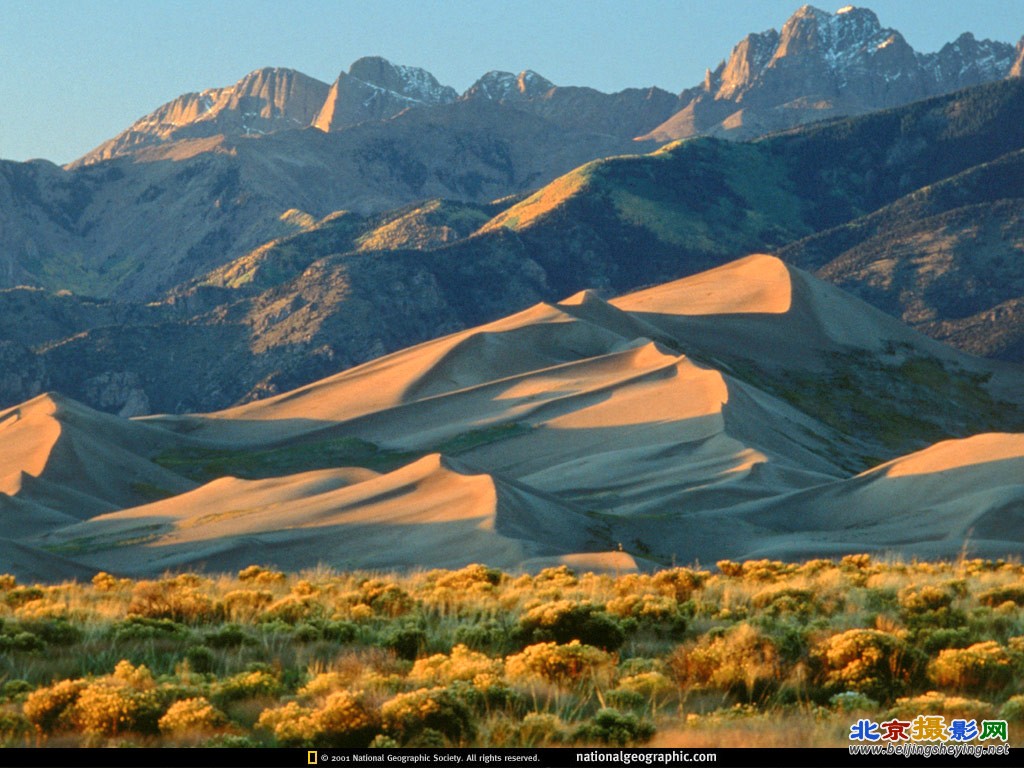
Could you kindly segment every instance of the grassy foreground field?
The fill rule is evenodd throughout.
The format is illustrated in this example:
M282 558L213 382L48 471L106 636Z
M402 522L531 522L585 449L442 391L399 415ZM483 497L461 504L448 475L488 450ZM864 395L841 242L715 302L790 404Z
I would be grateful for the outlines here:
M318 570L288 575L253 565L234 576L170 575L158 581L132 581L100 573L90 584L26 585L0 575L0 744L8 746L471 746L649 745L662 746L843 746L858 718L911 720L919 715L1007 720L1010 744L1024 743L1024 566L1006 561L884 562L855 554L839 561L718 563L716 569L678 568L649 575L575 574L564 566L530 575L508 575L479 565L399 576Z

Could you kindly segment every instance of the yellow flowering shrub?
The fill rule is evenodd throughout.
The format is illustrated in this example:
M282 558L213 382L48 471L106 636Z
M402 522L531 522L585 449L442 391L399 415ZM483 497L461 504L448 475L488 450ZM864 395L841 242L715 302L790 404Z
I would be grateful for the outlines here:
M577 639L562 645L552 642L536 644L526 647L521 653L508 656L505 663L506 675L509 680L531 681L540 680L569 688L591 683L605 684L614 676L615 656L595 647L581 644Z
M1007 685L1013 678L1014 672L1010 656L1004 648L995 641L985 641L961 649L953 648L940 651L937 657L929 664L929 674L937 685L964 691L996 691Z
M479 681L484 684L491 684L500 679L503 673L503 663L501 659L493 659L482 653L476 652L461 644L454 647L450 655L438 654L417 660L409 674L409 678L412 682L420 684L445 684L456 680Z
M167 734L205 732L220 729L227 725L227 717L204 697L194 697L174 702L159 720L158 725L160 731Z
M827 638L815 648L816 655L822 666L825 684L832 689L857 691L880 701L890 700L905 688L914 671L914 661L903 639L887 632L868 629L853 629Z
M50 686L38 689L29 694L23 706L23 711L28 720L44 733L49 733L59 728L63 722L65 712L78 698L86 684L84 680L62 680Z
M432 687L399 694L382 705L381 712L384 729L401 743L407 743L414 737L428 730L439 732L455 743L472 734L472 715L465 702L448 689L441 687Z

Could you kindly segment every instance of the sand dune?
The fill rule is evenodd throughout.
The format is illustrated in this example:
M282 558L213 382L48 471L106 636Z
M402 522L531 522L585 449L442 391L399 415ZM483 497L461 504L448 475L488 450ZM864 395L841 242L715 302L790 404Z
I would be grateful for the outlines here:
M39 582L84 581L92 578L98 570L80 564L72 560L45 551L8 538L0 538L0 573L10 573L23 583Z
M949 391L994 377L1004 393L1023 393L1021 369L971 358L924 338L887 316L770 256L756 255L707 273L607 301L590 291L389 355L277 397L212 414L124 420L101 415L58 397L42 397L0 414L0 509L9 535L27 546L17 557L58 553L72 560L53 564L59 574L92 567L141 576L184 567L231 571L257 561L293 570L322 563L340 568L453 567L473 562L530 570L556 564L616 571L723 558L812 556L864 551L953 556L968 542L980 555L1024 553L1024 434L988 434L941 443L854 475L851 467L883 442L841 432L827 410L814 410L785 388L832 377L838 364L871 371L880 395L914 381L893 378L904 360L925 360L924 373L945 381L944 367L963 373ZM199 486L151 462L170 449L245 457L248 451L291 451L280 476L256 481L225 477ZM345 465L305 472L299 458L353 440L405 465L383 474ZM158 487L177 495L146 504L141 491Z
M164 431L95 411L59 395L47 394L0 413L0 438L4 447L0 454L0 492L48 506L79 519L127 505L137 504L151 493L179 493L194 487L192 483L151 463L147 458L173 443Z
M595 527L583 514L552 498L479 472L435 454L390 473L351 484L348 472L328 470L263 481L221 479L173 499L97 517L38 539L38 544L73 552L78 560L138 575L188 567L231 570L256 560L292 570L322 563L340 568L461 566L481 561L512 568L532 557L557 556L608 547L609 542L590 530Z
M738 510L745 519L764 529L747 544L752 555L770 553L788 556L807 551L878 551L930 557L955 557L963 551L979 556L1024 555L1024 434L984 434L965 439L946 441L872 469L855 477Z

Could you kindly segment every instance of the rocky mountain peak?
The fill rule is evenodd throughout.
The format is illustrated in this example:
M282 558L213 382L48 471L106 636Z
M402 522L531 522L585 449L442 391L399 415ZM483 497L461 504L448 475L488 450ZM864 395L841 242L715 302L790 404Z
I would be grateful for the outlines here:
M850 58L877 48L894 35L899 35L894 30L883 29L877 16L870 9L847 6L833 14L805 4L783 26L777 48L773 58L777 60L787 56L812 56L823 59L834 69L843 65Z
M1011 44L984 39L978 41L972 33L966 31L954 41L945 45L936 53L919 56L922 65L937 83L945 84L947 90L954 90L987 82L1007 76L1013 67L1016 51Z
M749 138L814 120L856 114L895 106L1008 76L1017 60L1017 73L1024 69L1024 54L1009 44L977 39L968 31L935 54L917 54L897 30L885 27L871 9L847 5L833 13L805 4L786 21L779 33L773 30L748 35L734 48L728 61L706 74L703 83L680 93L681 107L669 119L639 139L673 140L704 134Z
M359 58L349 68L348 75L366 83L427 104L435 104L450 103L456 100L458 94L453 88L441 85L431 73L421 68L394 64L382 57L376 56Z
M144 148L179 139L208 137L219 134L239 135L262 134L290 128L307 127L317 114L327 95L328 85L293 69L268 67L250 72L233 85L184 94L139 119L125 131L104 143L71 165L75 167L90 164L121 155L130 154Z
M454 102L458 95L454 89L440 84L433 75L421 68L394 64L378 55L359 59L350 66L348 73L342 72L331 87L319 112L312 121L313 125L323 131L334 131L363 122L393 117L409 107L436 106Z
M326 84L295 70L282 68L262 68L248 74L232 87L223 91L219 100L211 105L207 114L216 115L222 112L237 112L241 114L243 133L265 132L286 127L306 127L317 113L326 95ZM274 125L274 121L287 121L285 126Z
M720 70L717 76L709 71L705 77L705 90L712 90L717 80L718 86L716 97L726 99L731 98L754 78L773 58L779 43L779 33L772 29L761 33L753 33L746 36L733 50L728 62Z
M1023 36L1016 46L1016 53L1015 60L1010 71L1009 76L1014 77L1019 77L1024 76L1024 38Z
M487 73L477 80L463 95L463 99L482 99L496 101L507 101L524 100L539 97L555 87L553 83L532 70L525 70L517 75L510 72L494 70Z

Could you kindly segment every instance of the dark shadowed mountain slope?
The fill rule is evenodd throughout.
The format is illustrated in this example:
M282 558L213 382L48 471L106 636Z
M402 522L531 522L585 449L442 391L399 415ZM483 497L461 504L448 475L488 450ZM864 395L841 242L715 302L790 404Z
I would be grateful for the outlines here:
M133 156L64 172L47 163L0 163L0 195L5 246L0 252L0 274L4 287L25 284L92 295L148 300L175 285L218 267L272 239L300 229L303 222L345 209L367 214L435 196L480 202L535 188L590 159L635 148L631 142L602 135L569 134L541 117L483 102L459 102L435 108L410 110L389 121L363 123L348 130L324 134L314 129L281 132L263 137L216 137L178 141L149 148Z

